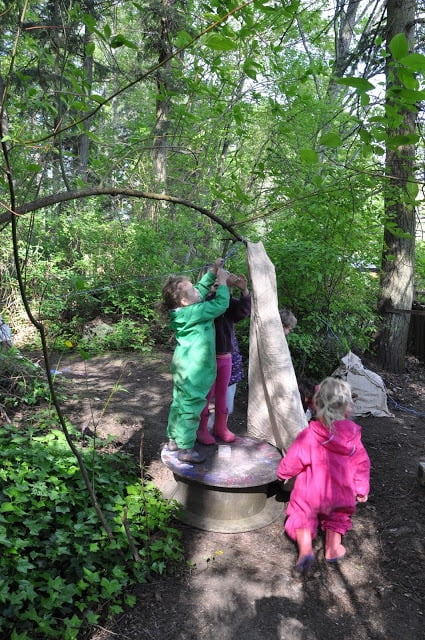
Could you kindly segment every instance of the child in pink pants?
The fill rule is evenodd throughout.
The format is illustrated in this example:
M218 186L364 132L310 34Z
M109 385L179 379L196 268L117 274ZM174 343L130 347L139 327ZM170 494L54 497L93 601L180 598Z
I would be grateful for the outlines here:
M278 466L277 475L280 480L296 477L286 512L285 532L298 544L298 557L294 570L301 572L309 570L314 563L313 541L317 534L319 526L325 533L325 558L328 563L336 562L344 556L346 550L342 544L342 537L352 526L351 519L356 507L356 502L367 502L369 490L370 460L361 440L361 426L348 419L353 407L350 386L344 380L328 377L321 383L314 397L316 416L297 436Z
M223 314L214 320L216 340L216 353L217 373L216 378L207 396L207 402L201 414L199 426L197 432L197 440L204 445L216 445L216 438L228 443L233 442L237 436L227 426L228 415L227 392L232 370L232 354L234 346L234 339L235 333L234 324L249 316L251 312L251 296L248 289L246 276L242 275L237 276L229 272L227 280L229 290L233 287L240 289L240 297L231 295L229 305ZM211 434L208 429L209 413L209 404L215 399L214 425ZM212 292L212 297L216 294Z

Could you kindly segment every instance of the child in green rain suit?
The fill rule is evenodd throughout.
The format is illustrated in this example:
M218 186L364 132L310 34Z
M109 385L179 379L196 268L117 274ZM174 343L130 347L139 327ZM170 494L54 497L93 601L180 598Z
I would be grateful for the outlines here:
M178 459L184 462L195 463L203 462L205 458L194 448L200 415L205 405L207 395L216 376L215 332L214 319L224 313L229 304L229 290L227 286L227 273L222 267L223 260L219 258L194 287L187 277L179 276L169 278L162 291L163 298L162 309L168 310L169 326L174 332L177 343L172 360L171 369L173 380L173 397L168 418L167 435L169 439L168 450L178 451ZM204 301L214 283L218 284L215 298Z

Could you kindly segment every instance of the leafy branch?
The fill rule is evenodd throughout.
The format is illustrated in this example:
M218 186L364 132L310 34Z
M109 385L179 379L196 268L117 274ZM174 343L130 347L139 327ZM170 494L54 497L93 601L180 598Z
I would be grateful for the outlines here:
M230 17L240 11L254 2L254 0L248 0L229 11L224 15L200 32L189 41L171 53L148 70L110 95L99 103L96 107L79 119L61 128L56 127L53 132L41 138L35 140L25 141L24 144L36 144L57 136L89 120L99 111L105 106L116 98L154 73L189 48L202 37L223 23ZM96 33L102 37L102 34L96 30Z

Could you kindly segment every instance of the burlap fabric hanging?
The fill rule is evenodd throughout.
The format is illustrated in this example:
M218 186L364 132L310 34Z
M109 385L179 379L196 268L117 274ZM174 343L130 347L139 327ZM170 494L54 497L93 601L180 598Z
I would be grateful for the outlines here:
M275 270L264 249L263 244L259 243L247 243L247 253L252 293L252 309L251 316L248 376L249 389L247 425L247 432L249 436L265 440L285 453L300 430L308 425L302 405L291 357L279 315Z

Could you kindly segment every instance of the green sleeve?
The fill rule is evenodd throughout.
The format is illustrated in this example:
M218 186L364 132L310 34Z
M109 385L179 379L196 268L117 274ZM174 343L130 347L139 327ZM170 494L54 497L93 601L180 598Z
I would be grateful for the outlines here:
M214 297L211 299L186 307L192 315L191 323L213 319L214 319L224 313L229 306L230 294L228 287L225 285L219 285Z
M210 291L211 287L214 283L216 279L216 274L212 273L211 271L207 271L204 275L194 287L194 288L198 290L202 299L203 301Z
M216 294L212 299L186 306L170 311L170 328L175 331L181 332L185 332L198 323L213 320L224 313L228 307L230 298L230 293L227 285L219 285L217 289Z

